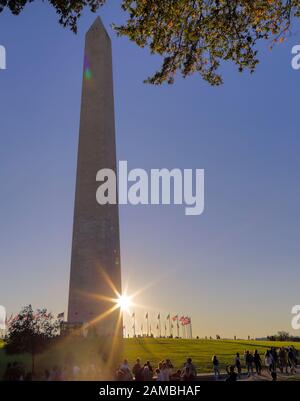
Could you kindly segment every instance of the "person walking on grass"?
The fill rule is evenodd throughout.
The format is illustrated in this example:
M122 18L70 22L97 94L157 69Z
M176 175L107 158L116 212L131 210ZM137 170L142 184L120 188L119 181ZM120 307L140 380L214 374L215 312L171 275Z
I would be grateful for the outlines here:
M153 372L154 371L150 370L150 364L146 363L143 368L142 374L143 378L143 381L152 381L153 379Z
M238 376L240 379L241 375L242 367L241 363L240 354L238 353L236 353L234 366L237 368Z
M165 362L167 367L169 371L169 376L171 376L173 372L174 367L170 359L166 359Z
M291 374L295 374L296 372L296 364L294 350L290 347L289 346L288 355L288 363L290 367L290 370Z
M215 377L215 381L216 380L220 377L219 365L219 361L216 355L214 355L212 359L213 369Z
M166 362L162 362L160 369L160 373L161 372L163 377L163 381L170 381L170 371L168 367L167 366Z
M287 353L284 347L281 347L279 351L279 366L282 374L285 368L285 372L288 373L288 368Z
M149 360L146 362L146 364L148 367L150 372L152 372L152 377L153 375L153 368Z
M256 349L253 357L253 358L255 366L256 372L259 375L261 375L261 371L262 367L261 358L257 350Z
M272 371L276 372L278 359L278 355L275 347L272 347L270 352L273 358Z
M187 360L185 364L184 363L184 368L182 374L184 376L189 378L189 381L194 380L197 376L197 370L195 366L192 362L192 360L191 358L187 358Z
M265 356L265 365L271 375L273 368L272 370L273 364L273 357L269 350L267 350Z
M125 358L120 368L124 370L130 370L129 363L128 365L128 360L126 359Z
M296 366L298 365L298 361L297 356L298 358L298 352L294 346L293 345L291 346L290 347L294 355L294 359L295 365Z
M132 372L134 376L136 381L141 381L143 380L142 373L143 370L140 359L138 357L135 364L133 367Z
M253 376L253 355L248 351L246 351L246 354L245 359L246 365L248 376L249 378L252 374Z

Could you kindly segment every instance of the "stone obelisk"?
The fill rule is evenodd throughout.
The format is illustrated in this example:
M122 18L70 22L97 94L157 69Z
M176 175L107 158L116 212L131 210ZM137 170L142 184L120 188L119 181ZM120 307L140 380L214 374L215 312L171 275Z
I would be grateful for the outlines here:
M117 299L116 291L121 295L121 277L118 205L99 205L96 200L96 192L97 188L96 175L99 169L108 168L116 171L116 155L114 109L112 61L111 42L99 16L86 34L83 78L78 155L72 249L68 315L68 323L84 324L89 330L101 336L122 336L123 325L119 310L109 313L110 309L115 305L110 299Z

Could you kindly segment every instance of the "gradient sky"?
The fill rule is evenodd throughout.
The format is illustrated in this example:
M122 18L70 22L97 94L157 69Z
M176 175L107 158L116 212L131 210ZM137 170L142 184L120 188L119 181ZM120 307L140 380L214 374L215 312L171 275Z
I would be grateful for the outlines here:
M126 38L117 38L109 27L110 22L118 22L124 18L117 1L110 1L99 13L111 36L113 45L116 115L117 152L119 160L128 160L129 168L205 168L205 214L195 217L185 216L183 206L122 206L120 211L122 267L124 283L129 282L129 293L154 282L135 301L148 307L136 310L138 322L148 309L153 319L159 310L163 315L180 313L192 316L194 335L206 336L264 336L282 329L299 334L291 329L291 307L300 303L300 280L299 211L300 197L299 174L300 169L299 106L300 71L291 70L291 46L300 43L300 35L295 35L270 53L267 42L261 48L261 62L254 75L240 74L232 64L223 65L224 86L213 88L196 76L184 80L178 79L174 86L153 87L142 83L159 65L160 59L139 48ZM17 18L6 12L0 15L0 43L7 49L7 70L0 73L0 304L5 305L9 314L30 302L36 307L46 306L55 313L66 311L68 290L83 57L84 35L96 16L86 10L79 24L78 36L58 25L56 13L46 4L34 2Z

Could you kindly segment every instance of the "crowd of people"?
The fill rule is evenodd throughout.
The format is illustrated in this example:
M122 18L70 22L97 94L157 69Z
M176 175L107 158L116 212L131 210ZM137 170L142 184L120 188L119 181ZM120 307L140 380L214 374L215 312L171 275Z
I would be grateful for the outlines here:
M19 381L23 380L30 381L32 380L32 376L31 372L29 372L25 373L25 369L22 363L16 361L12 363L8 363L5 371L3 376L3 380L6 381Z
M30 381L34 380L43 381L80 381L84 380L93 381L99 380L99 378L106 378L104 371L100 367L93 363L82 366L78 364L71 365L65 364L62 368L55 364L51 369L47 369L42 372L36 372L33 374L30 372L25 372L24 364L16 362L8 363L5 371L3 376L3 380L8 381Z
M148 360L144 365L142 363L139 357L131 370L126 358L117 370L116 375L116 380L121 381L130 381L134 380L139 381L150 381L154 380L159 381L177 381L181 380L186 381L190 381L195 379L197 375L197 370L190 357L187 359L182 369L175 370L173 365L170 359L166 359L159 362L157 368L154 368Z
M276 349L273 347L267 350L264 355L260 355L257 350L253 353L246 349L242 358L239 352L232 359L232 364L225 367L225 376L221 374L221 364L224 368L217 355L213 355L212 360L212 369L215 380L223 379L230 381L236 381L246 376L262 375L263 369L271 376L272 380L276 380L278 371L287 374L296 374L298 351L292 346ZM116 371L115 378L118 381L130 381L134 380L139 381L194 381L197 377L197 369L191 358L187 358L181 369L175 369L170 359L161 360L155 368L148 359L144 364L139 357L131 368L126 358ZM56 381L98 380L104 377L104 373L98 365L92 363L82 367L74 363L66 365L62 368L54 366L49 370L45 370L41 375L33 377L35 380ZM30 381L33 379L31 371L26 373L23 364L16 362L7 364L3 379L7 381Z
M225 380L230 381L236 381L242 378L243 367L245 367L247 377L253 376L254 374L261 375L263 368L268 372L273 380L277 380L277 371L288 374L288 373L295 374L297 365L297 350L292 346L287 348L283 347L277 350L273 347L269 350L267 350L264 356L261 356L257 349L253 354L248 350L244 351L243 359L237 352L231 365L226 366L226 373ZM133 380L140 381L191 381L196 379L197 375L197 370L190 357L188 358L182 368L176 370L169 359L161 361L155 369L151 364L150 361L146 361L143 365L139 357L131 369L126 359L117 369L116 376L116 380L121 381L129 381ZM219 357L215 354L212 358L212 368L215 380L221 379L221 371Z
M248 377L254 374L254 368L257 375L261 375L263 365L266 368L274 380L276 380L278 370L282 373L289 373L289 369L291 374L296 373L297 361L297 350L292 346L286 347L280 347L278 350L274 347L266 351L263 360L256 349L253 355L250 351L245 351L244 356L245 364L247 371ZM235 364L238 369L240 369L241 363L239 354L236 354Z

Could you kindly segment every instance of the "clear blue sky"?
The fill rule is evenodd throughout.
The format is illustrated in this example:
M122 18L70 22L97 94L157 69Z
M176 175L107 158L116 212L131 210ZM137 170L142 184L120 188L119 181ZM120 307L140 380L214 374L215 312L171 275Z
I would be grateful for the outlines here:
M140 295L136 301L162 314L184 313L192 316L195 335L261 336L283 329L293 332L290 326L292 306L300 303L299 286L300 282L299 211L300 197L299 174L300 169L299 106L300 71L293 71L290 65L292 46L300 43L300 36L294 36L271 52L266 43L261 49L261 62L254 75L240 74L231 63L223 67L224 85L214 89L196 76L186 80L178 79L174 86L151 87L141 82L159 66L160 60L124 38L117 38L109 27L110 22L119 22L123 17L117 1L110 1L99 13L112 38L113 48L118 159L128 161L130 168L204 168L206 173L205 213L197 217L186 217L182 207L155 206L143 207L121 206L121 251L124 282L129 282L130 293L156 279L155 284ZM77 36L58 25L56 13L47 5L35 2L16 18L6 12L0 15L0 43L7 49L7 70L0 73L0 304L5 305L10 314L29 302L37 307L45 306L56 313L66 310L68 287L83 57L84 35L96 16L86 11L79 23L79 32ZM136 311L139 320L145 310Z

